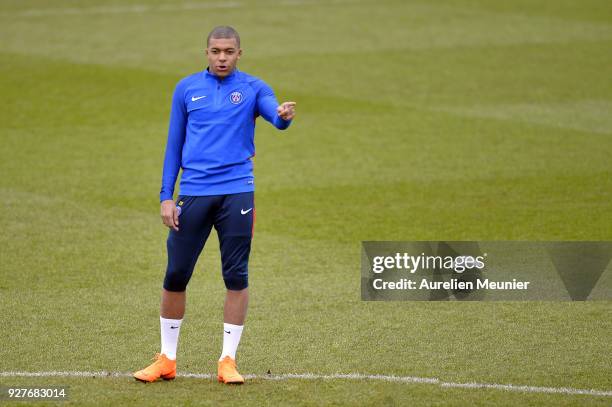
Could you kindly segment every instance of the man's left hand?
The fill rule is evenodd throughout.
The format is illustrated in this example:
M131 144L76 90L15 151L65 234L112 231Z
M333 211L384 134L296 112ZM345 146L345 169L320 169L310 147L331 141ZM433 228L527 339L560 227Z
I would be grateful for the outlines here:
M296 102L285 102L283 103L277 107L277 112L279 116L280 117L284 120L288 121L293 119L295 115L295 110Z

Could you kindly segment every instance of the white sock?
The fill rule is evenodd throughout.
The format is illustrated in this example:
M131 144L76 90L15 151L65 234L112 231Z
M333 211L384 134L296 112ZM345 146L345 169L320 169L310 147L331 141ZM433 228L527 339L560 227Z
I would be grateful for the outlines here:
M229 355L232 359L236 360L236 351L240 341L243 329L243 325L236 325L224 323L223 348L221 356L219 360L222 360L224 357Z
M183 319L167 319L160 316L161 336L161 352L159 353L165 354L168 359L175 360L176 358L176 354L180 327Z

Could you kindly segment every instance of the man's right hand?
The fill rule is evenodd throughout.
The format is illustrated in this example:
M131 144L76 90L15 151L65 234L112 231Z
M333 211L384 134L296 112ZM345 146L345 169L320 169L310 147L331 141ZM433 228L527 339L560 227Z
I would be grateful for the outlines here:
M165 200L161 202L161 217L163 222L167 227L172 228L176 231L178 231L179 219L179 214L175 204L173 200Z

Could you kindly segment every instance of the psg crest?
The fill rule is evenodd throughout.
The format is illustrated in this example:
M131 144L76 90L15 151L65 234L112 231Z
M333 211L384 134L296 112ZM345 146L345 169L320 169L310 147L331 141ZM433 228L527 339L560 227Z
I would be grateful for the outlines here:
M230 98L231 103L236 104L237 104L241 103L242 99L242 95L240 92L236 91L231 93Z

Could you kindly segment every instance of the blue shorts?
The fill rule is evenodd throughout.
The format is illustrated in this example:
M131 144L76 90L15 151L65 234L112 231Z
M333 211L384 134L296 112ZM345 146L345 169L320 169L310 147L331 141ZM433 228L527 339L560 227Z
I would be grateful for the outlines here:
M234 290L241 290L248 287L248 262L251 245L255 215L254 200L254 192L246 192L237 194L206 196L179 196L176 202L179 213L179 232L170 229L167 241L168 262L163 286L167 291L181 292L185 290L193 272L195 265L213 226L217 232L220 246L223 278L227 289Z

